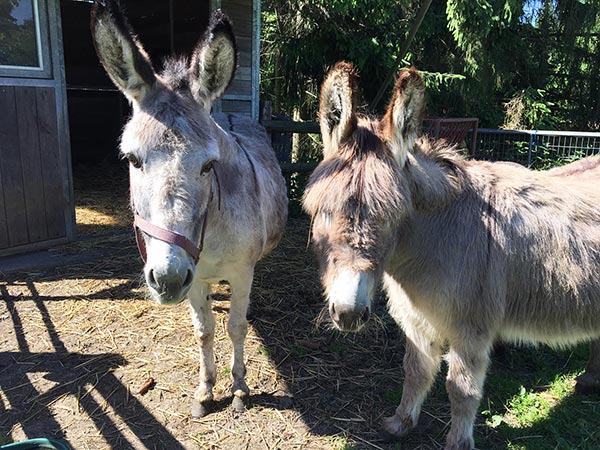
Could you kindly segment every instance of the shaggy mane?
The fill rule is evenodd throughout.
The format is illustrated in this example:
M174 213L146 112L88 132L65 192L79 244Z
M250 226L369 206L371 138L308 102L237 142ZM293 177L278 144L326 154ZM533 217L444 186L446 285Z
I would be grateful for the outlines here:
M160 77L169 88L175 91L189 89L189 61L187 57L167 57L163 63L163 68L160 74Z
M313 216L319 211L330 213L341 213L352 217L363 209L368 210L370 214L382 218L389 218L402 207L403 201L398 187L401 181L394 159L379 133L378 122L364 117L359 117L358 124L350 138L342 144L335 154L323 160L311 175L303 200L304 209Z

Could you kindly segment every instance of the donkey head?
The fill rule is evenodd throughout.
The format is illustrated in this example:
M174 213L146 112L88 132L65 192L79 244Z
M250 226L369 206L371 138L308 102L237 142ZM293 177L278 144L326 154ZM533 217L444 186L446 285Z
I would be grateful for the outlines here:
M322 85L320 100L320 125L324 147L324 158L311 176L303 198L303 207L313 218L312 237L316 252L321 264L322 279L329 305L329 313L336 327L345 331L357 331L369 317L373 297L387 258L394 246L400 224L413 208L408 182L402 175L407 159L419 132L424 105L424 85L421 77L414 69L402 70L395 85L393 97L385 116L380 122L356 114L357 75L351 64L340 62L330 71Z
M125 127L121 140L121 153L130 163L131 198L136 219L186 240L194 247L200 243L203 230L203 218L213 202L213 194L219 181L214 177L221 157L221 138L217 126L209 116L211 105L225 90L233 77L236 66L236 45L231 26L226 16L219 12L214 14L208 28L189 61L182 59L167 62L162 73L155 73L149 58L135 37L116 0L100 0L93 6L91 28L99 59L113 82L132 104L133 114ZM180 302L188 292L194 276L196 255L192 255L185 249L148 231L141 236L142 244L147 250L147 258L144 270L146 281L152 295L158 302L166 304Z

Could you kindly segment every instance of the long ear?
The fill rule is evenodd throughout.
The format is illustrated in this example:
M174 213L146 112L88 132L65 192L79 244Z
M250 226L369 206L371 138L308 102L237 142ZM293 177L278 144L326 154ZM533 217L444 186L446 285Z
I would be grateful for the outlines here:
M357 120L355 115L358 77L353 65L343 61L337 63L328 73L322 85L320 96L319 120L324 148L324 156L326 157L334 153L340 144L351 135L356 127Z
M97 0L92 8L91 19L91 30L94 43L99 59L113 82L131 102L139 103L155 84L156 77L149 58L132 33L132 29L122 12L118 0Z
M234 76L237 65L237 47L231 24L227 16L218 9L213 15L208 28L193 53L190 68L190 88L195 100L208 112L215 100L223 94Z
M425 85L422 77L415 68L411 67L410 69L401 69L395 84L392 99L382 120L384 127L384 135L392 152L399 164L403 166L406 160L408 152L413 150L415 141L420 134L425 106Z

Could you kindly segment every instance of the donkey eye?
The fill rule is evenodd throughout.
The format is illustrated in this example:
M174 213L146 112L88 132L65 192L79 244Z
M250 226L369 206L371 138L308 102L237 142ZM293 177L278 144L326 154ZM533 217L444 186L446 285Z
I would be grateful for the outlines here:
M201 170L201 174L205 174L209 172L213 167L214 161L210 161L205 164L204 165Z
M142 164L140 160L135 156L131 154L127 155L128 162L133 166L133 167L137 169L141 168Z

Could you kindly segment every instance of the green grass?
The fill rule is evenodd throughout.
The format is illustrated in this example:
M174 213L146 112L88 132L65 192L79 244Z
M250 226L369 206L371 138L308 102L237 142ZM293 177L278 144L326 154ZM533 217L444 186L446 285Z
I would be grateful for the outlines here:
M354 448L348 444L348 440L346 436L331 436L326 439L328 440L327 441L328 445L331 450L350 450Z
M580 374L585 366L588 352L587 346L581 346L571 351L556 352L546 348L510 348L492 364L486 381L485 396L480 409L481 415L476 432L477 448L520 450L595 450L600 449L600 395L582 396L574 394L575 377Z
M575 378L582 373L586 364L589 350L587 345L582 345L570 350L556 351L543 346L535 348L525 347L506 347L503 352L493 355L484 390L484 396L480 406L475 428L476 448L490 450L600 450L600 392L590 396L579 395L574 393ZM444 421L449 421L449 402L445 387L446 368L444 364L442 371L437 379L422 409ZM401 398L402 386L392 386L382 394L387 404L397 405ZM435 436L440 445L447 430L437 425L432 425L421 432L426 435ZM411 436L399 442L401 448L413 449ZM420 419L427 423L427 414ZM421 442L423 434L414 441Z
M258 350L258 352L262 355L267 358L270 358L271 356L269 349L265 347L259 347Z
M346 349L344 343L337 341L332 341L328 346L328 351L332 353L340 354L341 356Z

